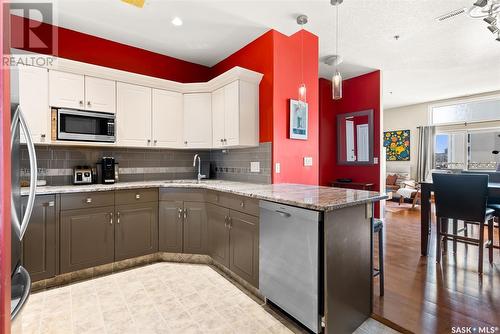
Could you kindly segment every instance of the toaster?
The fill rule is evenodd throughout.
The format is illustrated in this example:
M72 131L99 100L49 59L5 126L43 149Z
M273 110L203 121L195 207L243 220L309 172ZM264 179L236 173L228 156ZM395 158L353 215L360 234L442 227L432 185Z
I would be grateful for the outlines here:
M92 170L90 167L86 166L78 166L74 168L74 178L73 183L76 184L92 184Z

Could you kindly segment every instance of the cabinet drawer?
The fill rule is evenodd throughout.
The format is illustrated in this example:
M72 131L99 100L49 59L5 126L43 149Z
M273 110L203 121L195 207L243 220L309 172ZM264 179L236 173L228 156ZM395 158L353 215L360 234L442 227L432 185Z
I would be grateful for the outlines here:
M115 201L116 205L131 204L151 202L155 202L158 201L158 189L143 189L129 190L117 191L115 194Z
M161 188L159 197L161 201L182 201L201 202L205 202L205 191L197 189L175 188Z
M66 210L79 209L100 207L109 206L114 206L115 197L113 191L107 191L105 192L89 192L85 193L63 194L61 196L61 210Z
M213 191L209 191L206 196L207 202L218 205L255 216L259 216L259 205L258 200L253 198L242 196L221 192Z

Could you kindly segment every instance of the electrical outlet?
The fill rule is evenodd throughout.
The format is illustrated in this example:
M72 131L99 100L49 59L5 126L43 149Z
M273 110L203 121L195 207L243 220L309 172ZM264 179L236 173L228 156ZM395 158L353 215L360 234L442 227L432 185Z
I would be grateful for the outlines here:
M279 174L281 170L281 166L280 163L276 163L275 166L275 173Z
M250 172L257 173L261 172L260 171L260 162L251 162L250 165Z
M304 157L304 166L312 166L313 164L313 158L311 157Z
M378 164L379 162L379 158L378 157L374 157L374 164Z

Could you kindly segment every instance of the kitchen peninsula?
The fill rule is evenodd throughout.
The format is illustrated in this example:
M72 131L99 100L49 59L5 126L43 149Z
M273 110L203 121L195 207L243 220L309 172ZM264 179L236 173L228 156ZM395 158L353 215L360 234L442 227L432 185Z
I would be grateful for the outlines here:
M217 180L170 180L166 181L126 182L109 185L47 186L37 188L37 202L28 234L47 249L46 256L52 258L41 259L39 250L30 247L30 238L26 243L25 261L30 268L37 285L42 288L68 283L75 279L90 278L121 269L157 261L180 261L212 264L232 277L258 296L263 297L259 289L259 243L267 221L260 216L259 203L269 202L317 212L319 219L318 268L319 290L318 323L326 328L327 333L352 331L371 316L371 237L373 203L387 198L376 192L295 184L257 184ZM36 226L42 224L48 225L46 236L35 235ZM45 264L52 264L52 268L43 268ZM103 235L115 236L103 240ZM22 194L27 195L27 189L22 189Z

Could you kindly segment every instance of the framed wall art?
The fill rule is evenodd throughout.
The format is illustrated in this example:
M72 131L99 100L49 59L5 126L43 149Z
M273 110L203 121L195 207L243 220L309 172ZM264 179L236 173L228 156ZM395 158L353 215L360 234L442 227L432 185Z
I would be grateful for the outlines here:
M308 140L308 104L300 101L290 99L290 139Z
M390 131L384 132L384 147L386 147L386 161L410 161L410 130L397 130L395 131Z

